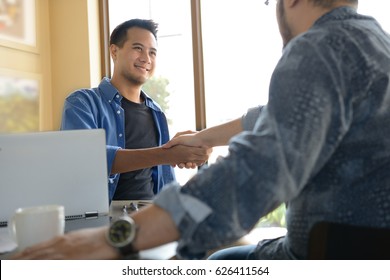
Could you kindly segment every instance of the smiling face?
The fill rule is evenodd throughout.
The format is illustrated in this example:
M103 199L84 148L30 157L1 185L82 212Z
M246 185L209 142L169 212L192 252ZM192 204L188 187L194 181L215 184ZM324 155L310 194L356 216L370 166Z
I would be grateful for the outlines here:
M112 58L114 63L114 76L120 76L132 84L139 86L143 85L153 74L155 69L157 52L157 42L153 34L149 31L145 29L137 27L133 27L127 30L127 39L121 48L116 45L111 45L110 49Z

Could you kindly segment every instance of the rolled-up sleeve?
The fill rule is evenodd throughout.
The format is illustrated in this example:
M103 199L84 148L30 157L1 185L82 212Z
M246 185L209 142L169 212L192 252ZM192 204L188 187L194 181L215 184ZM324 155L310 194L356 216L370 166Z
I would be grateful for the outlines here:
M189 253L185 251L186 246L191 240L191 238L198 225L206 219L212 213L212 209L198 199L192 196L184 194L180 192L181 186L177 183L171 183L169 186L165 187L163 191L155 198L154 203L168 212L176 225L180 229L181 235L177 251L178 256L183 256L184 258L199 259L204 258L204 251Z

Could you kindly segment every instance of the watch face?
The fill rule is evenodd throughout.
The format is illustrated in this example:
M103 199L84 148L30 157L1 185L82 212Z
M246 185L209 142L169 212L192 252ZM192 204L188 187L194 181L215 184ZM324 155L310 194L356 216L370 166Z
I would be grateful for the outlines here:
M132 221L125 219L121 219L114 222L113 222L109 229L108 235L110 243L116 247L120 247L128 244L132 242L134 238L135 234L135 226L132 222Z

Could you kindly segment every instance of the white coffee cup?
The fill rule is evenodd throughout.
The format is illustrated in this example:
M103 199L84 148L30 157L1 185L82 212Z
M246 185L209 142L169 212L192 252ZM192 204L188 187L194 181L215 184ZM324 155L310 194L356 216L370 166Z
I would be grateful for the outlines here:
M17 245L17 250L22 250L27 247L50 239L56 236L64 234L65 218L64 207L60 205L44 205L25 208L20 208L16 210L9 224L10 233Z

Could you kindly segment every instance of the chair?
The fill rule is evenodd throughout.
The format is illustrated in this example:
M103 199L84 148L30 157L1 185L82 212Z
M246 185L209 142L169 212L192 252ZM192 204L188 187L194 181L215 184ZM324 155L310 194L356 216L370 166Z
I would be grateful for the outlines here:
M330 222L321 222L314 225L310 233L308 248L308 259L317 259L340 260L346 259L351 260L385 259L390 261L390 228L375 228L359 226L355 226Z

